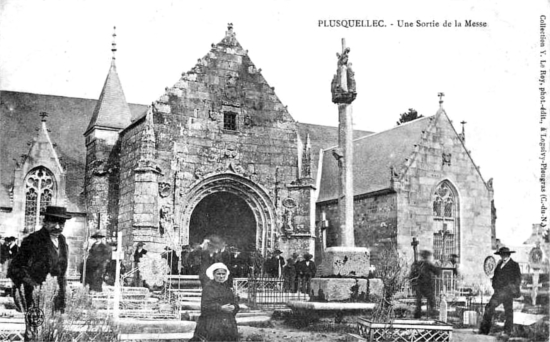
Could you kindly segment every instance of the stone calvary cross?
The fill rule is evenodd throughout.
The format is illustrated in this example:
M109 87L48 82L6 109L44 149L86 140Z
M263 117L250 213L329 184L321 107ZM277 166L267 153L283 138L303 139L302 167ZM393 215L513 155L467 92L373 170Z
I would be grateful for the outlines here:
M370 263L367 247L355 247L354 216L353 156L353 129L351 103L355 100L356 96L355 78L349 60L350 48L346 47L345 39L342 39L342 53L337 53L337 71L333 78L331 85L332 102L337 104L339 116L338 139L338 147L331 152L338 162L339 176L338 209L339 223L337 227L328 227L333 229L336 240L335 246L326 248L322 268L325 276L334 275L359 277L368 276Z

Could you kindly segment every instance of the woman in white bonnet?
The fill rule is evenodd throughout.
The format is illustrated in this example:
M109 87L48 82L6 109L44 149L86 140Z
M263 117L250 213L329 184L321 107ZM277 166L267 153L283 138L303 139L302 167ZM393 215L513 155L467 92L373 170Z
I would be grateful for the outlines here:
M224 284L227 280L230 272L225 264L217 262L211 265L206 271L206 275L210 279L203 288L201 302L201 314L197 323L193 338L189 341L238 341L238 331L235 316L239 310L239 306L231 289Z

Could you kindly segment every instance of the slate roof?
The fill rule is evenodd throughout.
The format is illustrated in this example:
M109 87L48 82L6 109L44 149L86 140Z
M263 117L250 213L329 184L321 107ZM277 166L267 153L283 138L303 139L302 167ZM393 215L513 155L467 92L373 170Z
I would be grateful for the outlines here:
M56 150L67 173L66 178L66 193L71 203L80 203L80 194L83 190L86 146L83 134L89 123L98 101L90 99L76 98L0 90L0 207L11 207L9 196L9 191L13 184L13 180L15 165L14 159L21 161L20 155L29 153L30 146L26 144L38 136L38 129L42 123L39 113L44 111L48 113L47 124L52 142L57 145ZM139 117L148 107L144 105L129 104L130 111L133 119Z
M116 70L115 61L113 60L101 93L88 126L87 130L90 130L93 126L108 127L119 129L127 128L131 121L131 113L128 105Z
M401 125L388 130L362 137L354 140L354 196L390 189L390 167L394 166L397 171L414 150L414 145L420 141L422 132L428 127L431 117L425 117ZM323 157L321 181L317 202L323 202L338 199L338 168L336 159L332 156L332 149L338 145L336 144L323 151Z
M328 126L306 123L297 123L298 132L305 145L307 133L310 135L312 159L312 170L311 170L313 178L317 179L317 174L320 150L338 145L338 127ZM359 130L354 130L354 137L359 138L373 133L374 132Z
M83 190L86 146L85 146L84 133L98 107L98 100L87 99L0 90L0 207L11 207L9 195L9 191L12 187L15 164L14 159L20 161L20 155L28 153L30 146L26 144L38 136L38 129L42 123L39 113L44 111L48 113L47 124L52 142L57 145L56 150L67 173L66 180L66 193L70 201L78 206L82 206L80 194ZM316 178L320 149L327 148L338 144L338 128L306 123L297 123L298 133L303 141L310 135L312 150L312 175ZM144 116L148 106L139 104L129 104L131 116L133 122ZM359 137L371 134L372 132L356 130L354 135Z

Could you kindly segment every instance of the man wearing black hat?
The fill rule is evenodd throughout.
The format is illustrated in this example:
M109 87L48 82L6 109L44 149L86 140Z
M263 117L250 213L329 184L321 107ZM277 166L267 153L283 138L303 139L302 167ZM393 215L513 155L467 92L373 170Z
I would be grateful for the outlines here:
M299 290L303 293L311 295L311 278L314 278L316 273L316 266L315 262L311 260L314 256L307 252L303 254L304 260L299 261L295 266L296 270L296 274L299 279Z
M59 286L58 294L54 299L54 310L63 311L65 306L66 274L68 262L68 247L65 238L62 234L66 220L72 217L66 213L66 208L57 206L48 206L44 214L44 220L42 229L31 234L23 240L19 251L11 263L8 272L8 277L14 282L15 288L25 299L26 307L18 309L25 311L33 306L33 289L45 281L48 274L57 278Z
M106 244L105 237L105 232L99 231L90 237L95 240L95 241L91 247L86 262L86 270L85 285L89 285L91 291L102 292L102 286L106 267L112 257L112 248Z
M143 286L139 268L139 264L140 260L143 256L147 254L147 250L142 247L146 244L145 243L141 241L137 243L135 252L134 253L134 266L136 270L134 276L134 286L139 287Z
M278 278L282 277L282 271L284 264L285 266L285 261L283 257L282 258L282 253L279 249L275 249L273 252L272 257L267 260L265 264L265 270L267 274L271 277Z
M4 242L1 246L0 257L0 262L1 264L5 264L5 270L7 270L11 261L15 256L18 252L19 248L16 242L16 238L12 236L4 238ZM0 264L0 270L2 269Z
M172 250L169 246L167 246L164 248L166 252L162 253L162 258L167 260L167 263L170 269L170 274L173 275L177 275L180 273L178 272L179 266L179 257L176 251Z
M422 308L422 298L425 297L427 301L427 314L428 318L436 316L435 301L435 288L434 277L438 276L442 273L439 268L432 264L431 260L433 255L431 251L427 250L423 250L419 252L421 260L414 263L411 269L410 280L416 296L416 308L414 314L414 318L421 318Z
M479 331L480 334L488 334L491 327L491 323L496 307L503 303L505 314L505 322L504 329L506 333L511 334L513 326L513 299L521 296L520 290L521 278L521 272L518 263L511 259L511 254L515 252L506 247L501 247L495 254L500 256L501 258L494 270L494 275L492 279L492 285L495 292L486 306L483 318Z

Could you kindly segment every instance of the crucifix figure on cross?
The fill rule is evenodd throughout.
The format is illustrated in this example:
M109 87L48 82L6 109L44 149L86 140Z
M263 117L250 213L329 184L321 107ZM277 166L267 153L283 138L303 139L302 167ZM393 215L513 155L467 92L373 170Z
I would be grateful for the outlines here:
M357 94L356 91L356 85L351 63L349 63L349 56L350 48L346 46L345 38L342 38L342 53L336 53L338 59L337 68L337 74L333 78L331 89L333 97L333 102L339 104L351 104L354 100Z
M349 47L346 47L345 39L343 37L342 42L342 54L337 53L338 61L338 66L343 66L341 65L347 66L350 49Z

